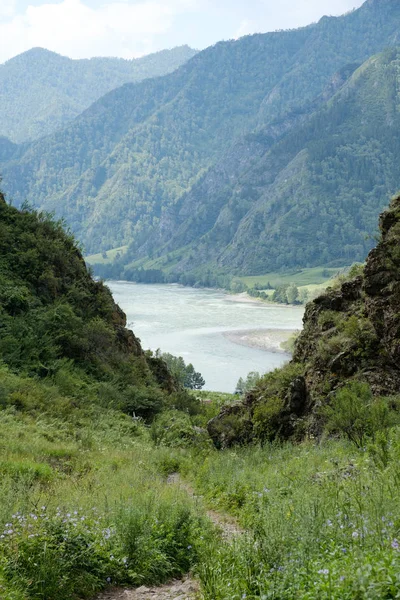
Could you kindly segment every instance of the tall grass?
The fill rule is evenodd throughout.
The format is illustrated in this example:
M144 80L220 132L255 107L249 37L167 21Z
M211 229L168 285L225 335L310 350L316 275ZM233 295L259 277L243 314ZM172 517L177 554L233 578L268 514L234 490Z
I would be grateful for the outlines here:
M2 474L0 494L0 597L4 600L26 600L30 598L45 600L69 600L73 597L90 597L110 583L136 585L155 584L188 572L197 559L198 543L207 524L201 511L183 491L166 483L165 470L166 461L165 450L154 448L145 429L120 413L100 412L92 414L77 413L70 423L52 417L37 419L9 410L0 412L1 449L0 470Z
M199 566L205 600L266 599L376 599L400 597L400 506L398 502L400 470L400 433L392 430L389 444L391 456L386 469L376 462L374 453L359 450L347 443L335 441L319 446L312 445L256 448L211 454L198 470L196 480L197 487L215 507L231 511L236 514L249 533L230 544L219 544L208 550Z
M57 410L26 413L9 407L0 411L0 593L1 600L70 600L74 598L90 598L107 585L155 585L193 570L200 578L204 600L286 599L374 600L400 597L400 429L383 430L360 449L346 440L326 440L320 444L313 443L256 446L217 452L207 443L182 448L179 427L175 447L171 438L155 447L148 428L118 411L90 406L57 415ZM228 542L214 531L205 516L203 505L235 515L246 532ZM168 475L179 470L204 499L194 501L185 490L167 483ZM193 417L200 425L206 413Z

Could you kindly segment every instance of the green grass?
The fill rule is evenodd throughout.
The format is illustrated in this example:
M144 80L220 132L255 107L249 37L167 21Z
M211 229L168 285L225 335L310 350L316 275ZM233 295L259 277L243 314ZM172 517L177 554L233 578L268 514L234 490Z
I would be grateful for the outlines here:
M230 545L218 543L209 548L199 567L205 600L274 599L342 600L396 598L400 593L400 510L398 502L400 467L400 431L394 430L390 437L390 462L385 468L373 453L357 450L347 442L331 441L321 445L310 442L300 445L254 447L210 454L206 460L201 460L192 476L198 490L214 508L234 513L249 533Z
M128 248L128 246L126 245L121 247L108 250L107 249L106 256L103 256L103 253L92 254L85 257L85 262L90 265L101 264L111 264L116 258L117 254L124 255Z
M203 428L225 402L233 402L235 396L208 392L192 392L203 400L197 414L179 413L186 418L174 431L164 413L155 420L170 432L167 437L153 436L154 430L120 412L92 405L64 408L58 403L23 413L9 406L0 410L0 593L2 600L67 600L92 597L109 584L125 586L155 585L193 570L200 580L203 600L292 600L296 598L312 600L376 600L400 597L400 428L391 429L360 449L341 439L308 440L299 445L277 444L216 451L202 433L194 444L182 444L182 432L187 435L190 423ZM205 516L204 505L236 517L247 532L231 543L218 536ZM167 476L178 471L196 489L197 499L192 499L185 490L167 483ZM44 384L32 379L28 393L37 395ZM26 380L21 378L21 386L26 388Z
M254 287L255 284L265 285L270 284L274 288L284 284L294 283L299 287L305 287L310 288L319 284L323 284L336 275L340 269L336 268L316 267L312 268L304 269L294 271L290 271L282 273L275 273L273 272L257 276L251 276L237 277L250 288Z
M118 412L92 409L71 414L68 422L51 415L35 417L19 413L12 409L0 411L1 482L0 487L0 597L4 600L67 600L90 597L109 584L128 585L157 584L188 572L195 563L208 526L201 509L178 487L166 484L166 474L179 469L181 458L178 451L154 447L146 428Z

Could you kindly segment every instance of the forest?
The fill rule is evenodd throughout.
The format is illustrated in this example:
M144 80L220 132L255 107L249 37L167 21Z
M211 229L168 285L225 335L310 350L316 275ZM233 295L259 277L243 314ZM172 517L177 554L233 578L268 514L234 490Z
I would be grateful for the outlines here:
M166 279L187 277L195 283L205 279L208 271L217 276L258 274L295 267L344 266L363 259L372 245L378 215L398 188L397 38L400 24L399 4L375 0L344 16L321 19L317 24L295 30L248 36L235 41L221 42L197 54L170 75L127 84L106 94L64 128L30 143L16 146L2 139L0 169L8 197L18 206L27 198L35 198L36 206L64 218L89 255L124 246L130 247L114 270L128 279L130 270L162 271Z

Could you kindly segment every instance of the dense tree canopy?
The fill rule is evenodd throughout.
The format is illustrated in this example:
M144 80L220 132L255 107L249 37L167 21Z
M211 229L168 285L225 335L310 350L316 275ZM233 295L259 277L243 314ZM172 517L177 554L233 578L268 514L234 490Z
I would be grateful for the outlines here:
M127 60L116 58L98 58L73 60L41 48L34 48L0 65L0 134L18 142L33 140L57 130L77 116L103 95L115 88L129 82L133 82L170 73L192 57L197 52L186 46L149 55L133 60Z

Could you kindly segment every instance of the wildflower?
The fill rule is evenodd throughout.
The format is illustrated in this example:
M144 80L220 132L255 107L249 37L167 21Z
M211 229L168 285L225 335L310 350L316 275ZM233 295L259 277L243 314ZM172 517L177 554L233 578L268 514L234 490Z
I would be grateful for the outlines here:
M359 536L358 532L356 531L355 530L352 534L353 539L357 539Z
M332 522L329 518L327 521L327 524L330 528L332 526Z
M396 550L398 550L400 546L398 541L397 539L393 539L392 543L391 544L392 548Z
M108 584L109 583L111 582L111 578L109 577L108 576L106 580Z
M317 572L320 574L327 575L329 574L329 570L327 569L322 569Z
M340 581L344 581L345 580L345 576L342 575L340 578Z
M191 545L188 545L187 549L189 550L193 547Z

